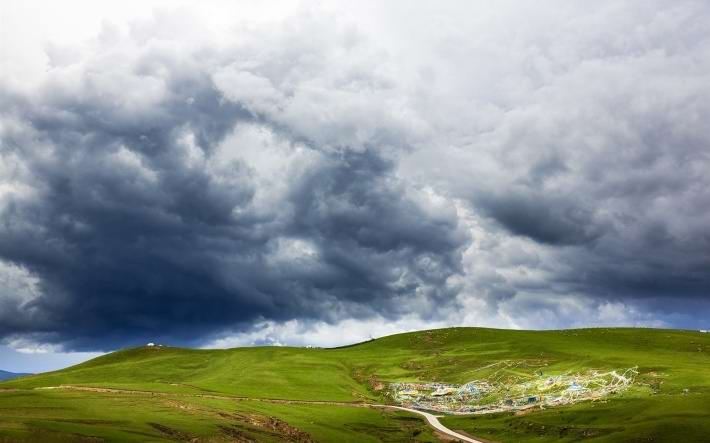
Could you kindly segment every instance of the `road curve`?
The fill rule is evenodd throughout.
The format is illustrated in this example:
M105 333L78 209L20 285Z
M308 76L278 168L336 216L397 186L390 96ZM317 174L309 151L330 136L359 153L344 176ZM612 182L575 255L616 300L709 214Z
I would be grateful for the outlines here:
M449 429L440 423L437 417L429 413L413 409L403 407L387 405L376 405L376 407L384 408L397 409L421 415L425 417L427 421L432 427L441 432L465 442L474 443L485 443L481 441L455 432Z

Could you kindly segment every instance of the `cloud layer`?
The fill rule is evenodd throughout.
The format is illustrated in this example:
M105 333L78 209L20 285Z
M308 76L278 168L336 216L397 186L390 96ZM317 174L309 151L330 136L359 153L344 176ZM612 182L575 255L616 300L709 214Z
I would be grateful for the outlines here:
M332 328L383 332L456 323L531 328L615 324L637 324L697 327L710 312L710 148L705 123L710 117L708 5L689 2L604 3L592 7L566 2L541 9L513 5L453 6L431 13L421 8L392 30L390 18L402 9L382 7L370 22L311 7L275 24L241 26L216 36L186 14L158 13L151 19L104 27L100 35L80 47L47 47L47 71L35 88L17 88L17 78L0 83L0 282L0 335L6 343L47 343L78 350L107 349L149 339L195 345L258 342L308 341L331 344Z

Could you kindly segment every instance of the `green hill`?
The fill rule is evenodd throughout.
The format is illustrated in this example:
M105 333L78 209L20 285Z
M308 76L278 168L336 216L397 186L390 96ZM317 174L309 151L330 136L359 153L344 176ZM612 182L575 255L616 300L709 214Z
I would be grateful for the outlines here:
M438 441L423 421L404 412L391 412L362 407L362 403L391 403L387 387L390 382L423 381L461 384L474 379L521 379L543 371L550 374L637 367L639 374L630 389L599 401L543 409L535 408L524 414L510 412L472 416L450 416L441 420L446 426L494 441L705 441L710 431L710 335L693 331L611 328L552 331L518 331L472 328L452 328L395 335L347 347L332 349L261 347L220 350L197 350L168 347L139 347L115 352L67 369L0 383L0 441L71 441L82 438L115 441L155 441L170 440L229 441ZM497 363L511 363L501 370Z

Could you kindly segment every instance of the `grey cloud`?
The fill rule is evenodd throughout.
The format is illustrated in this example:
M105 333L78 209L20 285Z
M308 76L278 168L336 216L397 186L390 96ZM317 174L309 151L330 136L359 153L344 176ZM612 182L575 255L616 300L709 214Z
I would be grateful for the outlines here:
M1 310L0 335L7 337L25 336L65 345L69 349L105 349L151 338L193 344L223 329L245 327L258 319L287 320L297 317L335 321L346 316L395 315L399 301L420 290L444 300L446 278L460 271L460 250L468 240L455 218L435 217L410 196L385 156L388 149L377 134L391 129L375 129L369 135L343 138L366 144L337 146L336 151L303 129L303 120L276 114L263 96L226 96L212 77L241 52L227 50L221 55L138 49L135 59L122 60L121 66L104 66L105 53L82 69L57 68L35 98L6 93L2 156L19 158L18 166L23 172L12 183L32 189L28 195L11 194L3 201L0 234L0 257L25 269L38 279L39 294L26 303ZM315 160L296 174L271 178L291 190L267 209L256 207L255 200L272 191L268 186L261 186L251 166L243 160L215 161L220 146L238 125L259 125L285 141L285 147L306 143ZM345 119L328 124L334 140L341 129L348 133L355 124ZM321 95L338 94L326 84ZM137 42L129 39L125 44L132 48Z
M496 307L510 302L514 294L536 298L546 305L569 295L637 304L667 319L662 310L685 313L682 321L690 323L685 305L697 306L697 323L709 312L710 281L708 179L710 143L703 122L709 118L707 78L710 67L710 40L699 31L707 25L707 5L697 2L622 5L604 2L587 7L554 7L554 14L542 7L495 8L478 39L453 31L439 55L434 77L450 80L433 85L427 96L433 115L446 115L447 121L435 122L447 134L405 160L406 171L437 186L444 194L467 201L475 241L467 256L466 296L486 295L488 303ZM538 257L527 264L515 265L513 244ZM508 29L516 29L517 39L507 39ZM522 310L536 311L535 303Z
M492 217L512 233L525 236L539 242L554 245L574 245L590 243L600 236L604 231L602 226L594 221L594 212L574 202L571 197L565 198L553 198L546 196L541 192L530 192L525 194L484 195L476 198L476 206L486 214Z
M224 331L249 331L255 323L286 324L293 319L306 322L408 318L440 325L448 318L505 319L507 326L580 325L578 317L588 314L593 325L617 321L678 326L697 325L710 313L710 218L709 145L705 122L710 118L708 7L702 1L635 3L601 2L585 5L562 2L531 6L506 1L489 8L468 3L447 6L432 21L432 10L413 8L406 23L389 23L400 11L390 4L379 6L379 19L343 27L340 18L314 10L277 25L238 29L218 45L201 39L202 32L177 33L192 20L156 18L133 26L126 35L108 29L84 52L52 48L55 62L36 91L23 94L3 85L0 202L0 263L8 267L9 288L31 288L0 292L0 335L33 337L77 349L108 348L147 338L193 344ZM486 315L456 317L466 308Z

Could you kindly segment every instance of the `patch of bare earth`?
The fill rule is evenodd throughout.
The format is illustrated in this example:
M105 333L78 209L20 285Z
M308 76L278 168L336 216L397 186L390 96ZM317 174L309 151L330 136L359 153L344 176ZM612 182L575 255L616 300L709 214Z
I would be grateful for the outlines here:
M379 392L385 389L386 387L385 383L384 383L378 379L375 375L371 375L368 380L368 384L371 390L375 392Z
M266 429L285 438L289 441L299 443L313 443L314 441L309 434L291 425L286 422L275 417L267 416L256 414L246 414L241 416L245 421L251 425L262 429Z
M222 433L232 441L240 443L256 443L257 441L249 436L249 435L242 430L232 427L224 426L220 425L219 428Z
M185 432L177 430L161 424L157 423L150 422L147 424L155 429L165 436L175 440L182 441L197 442L199 439L195 436Z
M242 414L239 413L231 414L220 412L220 416L233 422L230 426L223 425L219 426L221 433L234 441L246 443L261 441L267 436L270 440L284 441L298 443L313 443L314 441L309 434L275 417L252 413Z

